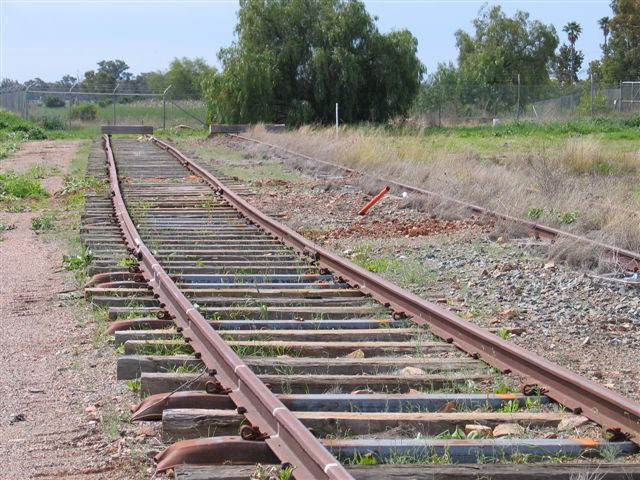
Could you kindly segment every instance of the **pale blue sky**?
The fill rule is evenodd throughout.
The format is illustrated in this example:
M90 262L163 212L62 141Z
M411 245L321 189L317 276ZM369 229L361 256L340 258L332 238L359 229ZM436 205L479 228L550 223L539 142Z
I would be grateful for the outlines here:
M189 1L96 1L0 0L0 76L24 81L36 77L49 81L57 80L67 73L76 76L96 67L95 62L104 59L124 59L134 74L165 68L173 57L204 57L210 64L219 65L216 56L219 49L232 43L238 1L193 0ZM454 32L460 28L471 30L471 21L485 2L470 0L451 1L433 0L371 0L365 2L370 13L379 17L378 26L384 32L407 27L419 40L419 57L431 73L439 62L456 61ZM585 54L584 70L591 60L600 57L601 32L596 24L598 19L611 13L608 0L504 1L489 2L501 5L510 16L517 10L529 11L531 18L555 25L563 42L566 35L560 30L567 21L575 20L583 26L583 33L577 45Z

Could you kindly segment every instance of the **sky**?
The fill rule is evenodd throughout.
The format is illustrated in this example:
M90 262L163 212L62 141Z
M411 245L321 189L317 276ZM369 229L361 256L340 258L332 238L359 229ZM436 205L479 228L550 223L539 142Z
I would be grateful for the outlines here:
M154 1L98 0L90 1L68 0L0 0L0 77L24 81L37 77L47 81L59 80L65 74L82 77L85 71L96 68L96 62L105 59L123 59L133 74L165 69L174 57L203 57L208 63L218 66L217 51L233 42L238 0L158 0ZM585 55L583 78L589 62L600 57L600 45L603 39L596 20L611 13L608 0L562 0L498 1L490 2L471 0L365 0L369 13L378 17L377 27L383 32L407 28L419 40L418 55L429 72L434 72L440 62L457 61L454 33L460 28L472 32L472 21L485 3L501 5L510 17L517 9L529 12L532 18L554 25L563 43L567 41L561 27L569 21L578 21L584 30L576 45Z

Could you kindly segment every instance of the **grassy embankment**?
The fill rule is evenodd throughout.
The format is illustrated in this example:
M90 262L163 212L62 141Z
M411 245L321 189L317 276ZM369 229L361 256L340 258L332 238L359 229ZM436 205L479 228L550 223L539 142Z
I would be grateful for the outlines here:
M587 119L563 123L541 124L525 123L508 125L438 129L386 126L359 126L343 128L337 140L333 129L306 127L281 134L269 133L258 127L251 132L251 136L313 156L472 202L501 212L555 226L636 251L640 251L640 155L638 149L640 138L640 118L630 119ZM576 254L576 261L583 257L567 245L558 245L558 254L567 257ZM428 206L439 212L453 213L450 206L433 202Z

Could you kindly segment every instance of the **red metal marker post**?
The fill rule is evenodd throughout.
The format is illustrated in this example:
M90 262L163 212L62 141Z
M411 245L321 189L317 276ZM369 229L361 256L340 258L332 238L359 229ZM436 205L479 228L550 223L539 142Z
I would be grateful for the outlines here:
M358 215L363 215L375 204L388 192L389 192L390 188L389 186L385 186L383 190L370 200L358 213Z

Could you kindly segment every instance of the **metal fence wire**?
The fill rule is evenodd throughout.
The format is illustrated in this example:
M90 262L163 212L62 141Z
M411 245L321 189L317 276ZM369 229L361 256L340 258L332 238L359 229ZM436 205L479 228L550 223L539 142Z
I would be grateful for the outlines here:
M450 84L436 83L424 86L412 111L413 118L422 124L439 126L494 123L522 120L549 122L589 116L613 116L623 114L636 114L640 112L640 82L623 82L618 85L599 85L589 82L582 82L575 85L520 85L514 84L502 85Z
M96 128L100 125L150 125L156 128L205 128L206 106L204 101L196 99L174 99L165 93L153 93L128 91L96 92L55 90L30 88L15 88L0 91L0 107L20 115L24 118L32 120L50 129L79 128Z
M496 123L523 120L546 122L559 121L586 116L603 116L632 115L640 113L640 82L622 82L617 85L598 85L589 81L573 85L549 84L545 85L432 83L423 85L410 115L412 121L422 125L452 126L456 125ZM195 128L205 128L207 107L199 92L190 92L178 99L167 90L159 93L120 90L112 88L89 92L72 87L67 91L50 89L45 86L38 88L13 88L0 91L0 107L35 121L48 129L81 128L96 128L100 125L150 125L157 129Z

